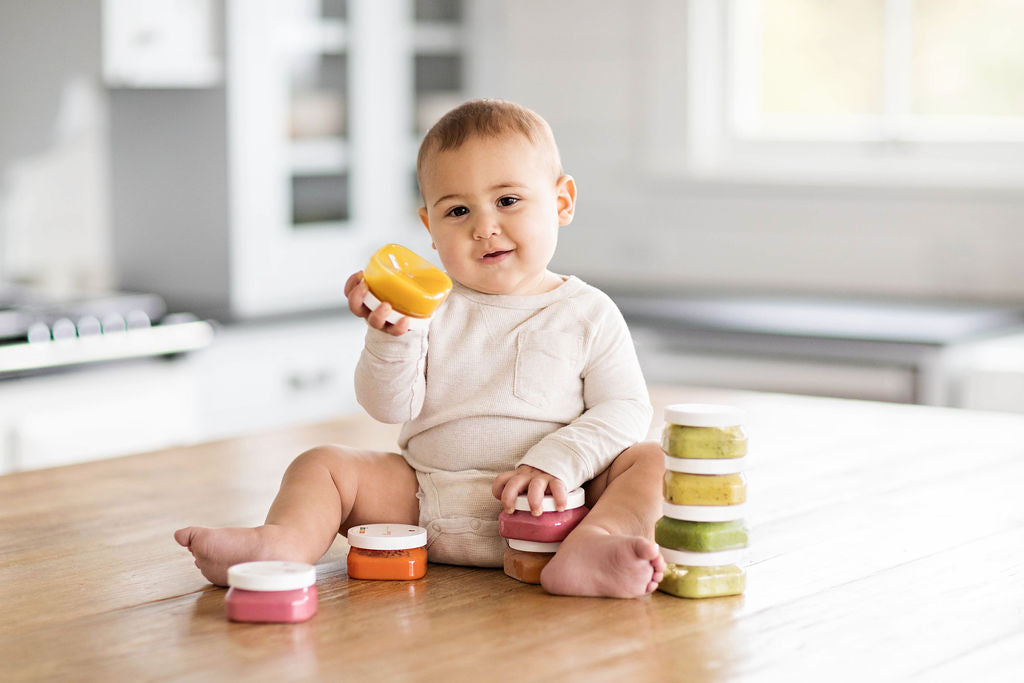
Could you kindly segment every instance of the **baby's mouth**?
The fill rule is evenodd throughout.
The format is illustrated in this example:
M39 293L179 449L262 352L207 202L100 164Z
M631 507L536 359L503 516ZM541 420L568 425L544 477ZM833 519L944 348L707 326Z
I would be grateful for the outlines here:
M486 262L493 261L501 259L514 251L510 249L511 250L502 250L490 252L483 255L482 260Z

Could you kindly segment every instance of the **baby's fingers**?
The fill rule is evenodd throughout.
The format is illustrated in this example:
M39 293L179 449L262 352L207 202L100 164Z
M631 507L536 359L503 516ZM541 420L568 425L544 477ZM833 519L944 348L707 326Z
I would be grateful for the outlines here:
M349 278L345 288L349 310L355 315L362 318L366 318L370 315L370 311L363 303L364 300L369 290L366 284L361 278L361 274L358 273Z
M527 487L530 480L528 476L521 474L514 474L506 483L502 491L500 498L504 511L510 514L514 512L516 499Z
M344 292L346 297L349 296L354 288L363 281L363 271L359 271L352 274L347 280L344 287Z
M529 484L527 496L531 513L534 516L540 516L543 512L542 502L548 488L549 478L538 478L532 479Z
M556 477L552 477L548 483L549 490L554 502L556 511L564 511L567 504L567 488L565 482Z
M387 302L381 302L367 317L367 321L370 326L378 330L384 331L387 324L387 317L392 313L392 306Z
M506 483L517 473L513 470L511 471L507 471L500 474L496 477L492 485L492 495L497 499L501 500Z

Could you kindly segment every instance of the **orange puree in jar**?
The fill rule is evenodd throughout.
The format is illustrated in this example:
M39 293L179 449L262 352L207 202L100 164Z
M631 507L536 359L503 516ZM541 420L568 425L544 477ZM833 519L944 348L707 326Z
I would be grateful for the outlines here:
M424 547L404 550L370 550L359 548L351 548L348 557L348 574L350 578L385 580L408 580L421 578L425 575L427 563L427 553Z
M536 584L541 584L541 572L550 560L554 557L554 553L527 552L509 548L505 551L503 562L504 573L510 577L525 583Z
M364 278L371 294L379 300L388 302L399 314L415 318L429 318L445 299L452 288L452 282L447 275L428 261L407 248L396 244L387 244L374 253L364 271Z
M358 579L385 580L409 580L423 578L427 569L426 530L417 526L394 524L372 524L356 526L349 529L348 540L351 547L347 559L348 577Z

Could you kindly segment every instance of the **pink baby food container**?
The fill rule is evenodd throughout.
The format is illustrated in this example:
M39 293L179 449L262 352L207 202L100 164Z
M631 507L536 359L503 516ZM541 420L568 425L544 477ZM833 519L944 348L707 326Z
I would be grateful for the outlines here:
M549 495L542 499L542 513L538 516L532 516L526 494L517 497L514 512L510 514L503 512L499 515L499 534L506 539L515 539L545 543L561 542L570 533L589 511L584 505L585 493L581 487L568 492L565 509L561 511L556 510L553 497Z
M229 588L225 601L227 616L230 621L247 622L295 623L307 620L317 612L318 591L315 585L316 571L313 565L295 562L275 561L239 563L228 568L228 582Z

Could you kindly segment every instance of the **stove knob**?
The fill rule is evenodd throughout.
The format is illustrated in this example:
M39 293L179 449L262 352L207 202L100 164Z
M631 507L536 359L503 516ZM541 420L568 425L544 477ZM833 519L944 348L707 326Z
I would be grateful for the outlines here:
M138 310L129 310L125 316L126 326L128 330L140 329L144 329L151 326L151 322L149 317L144 311Z
M77 334L77 329L74 323L69 318L60 318L54 322L52 329L52 335L54 340L66 340L76 338Z
M108 313L103 317L101 325L104 334L109 334L123 332L126 330L126 321L119 313Z
M77 325L78 336L80 337L99 336L102 332L102 327L100 322L96 317L89 315L79 318Z
M30 325L27 331L27 341L30 343L38 343L51 341L51 334L50 329L44 322L35 322Z

